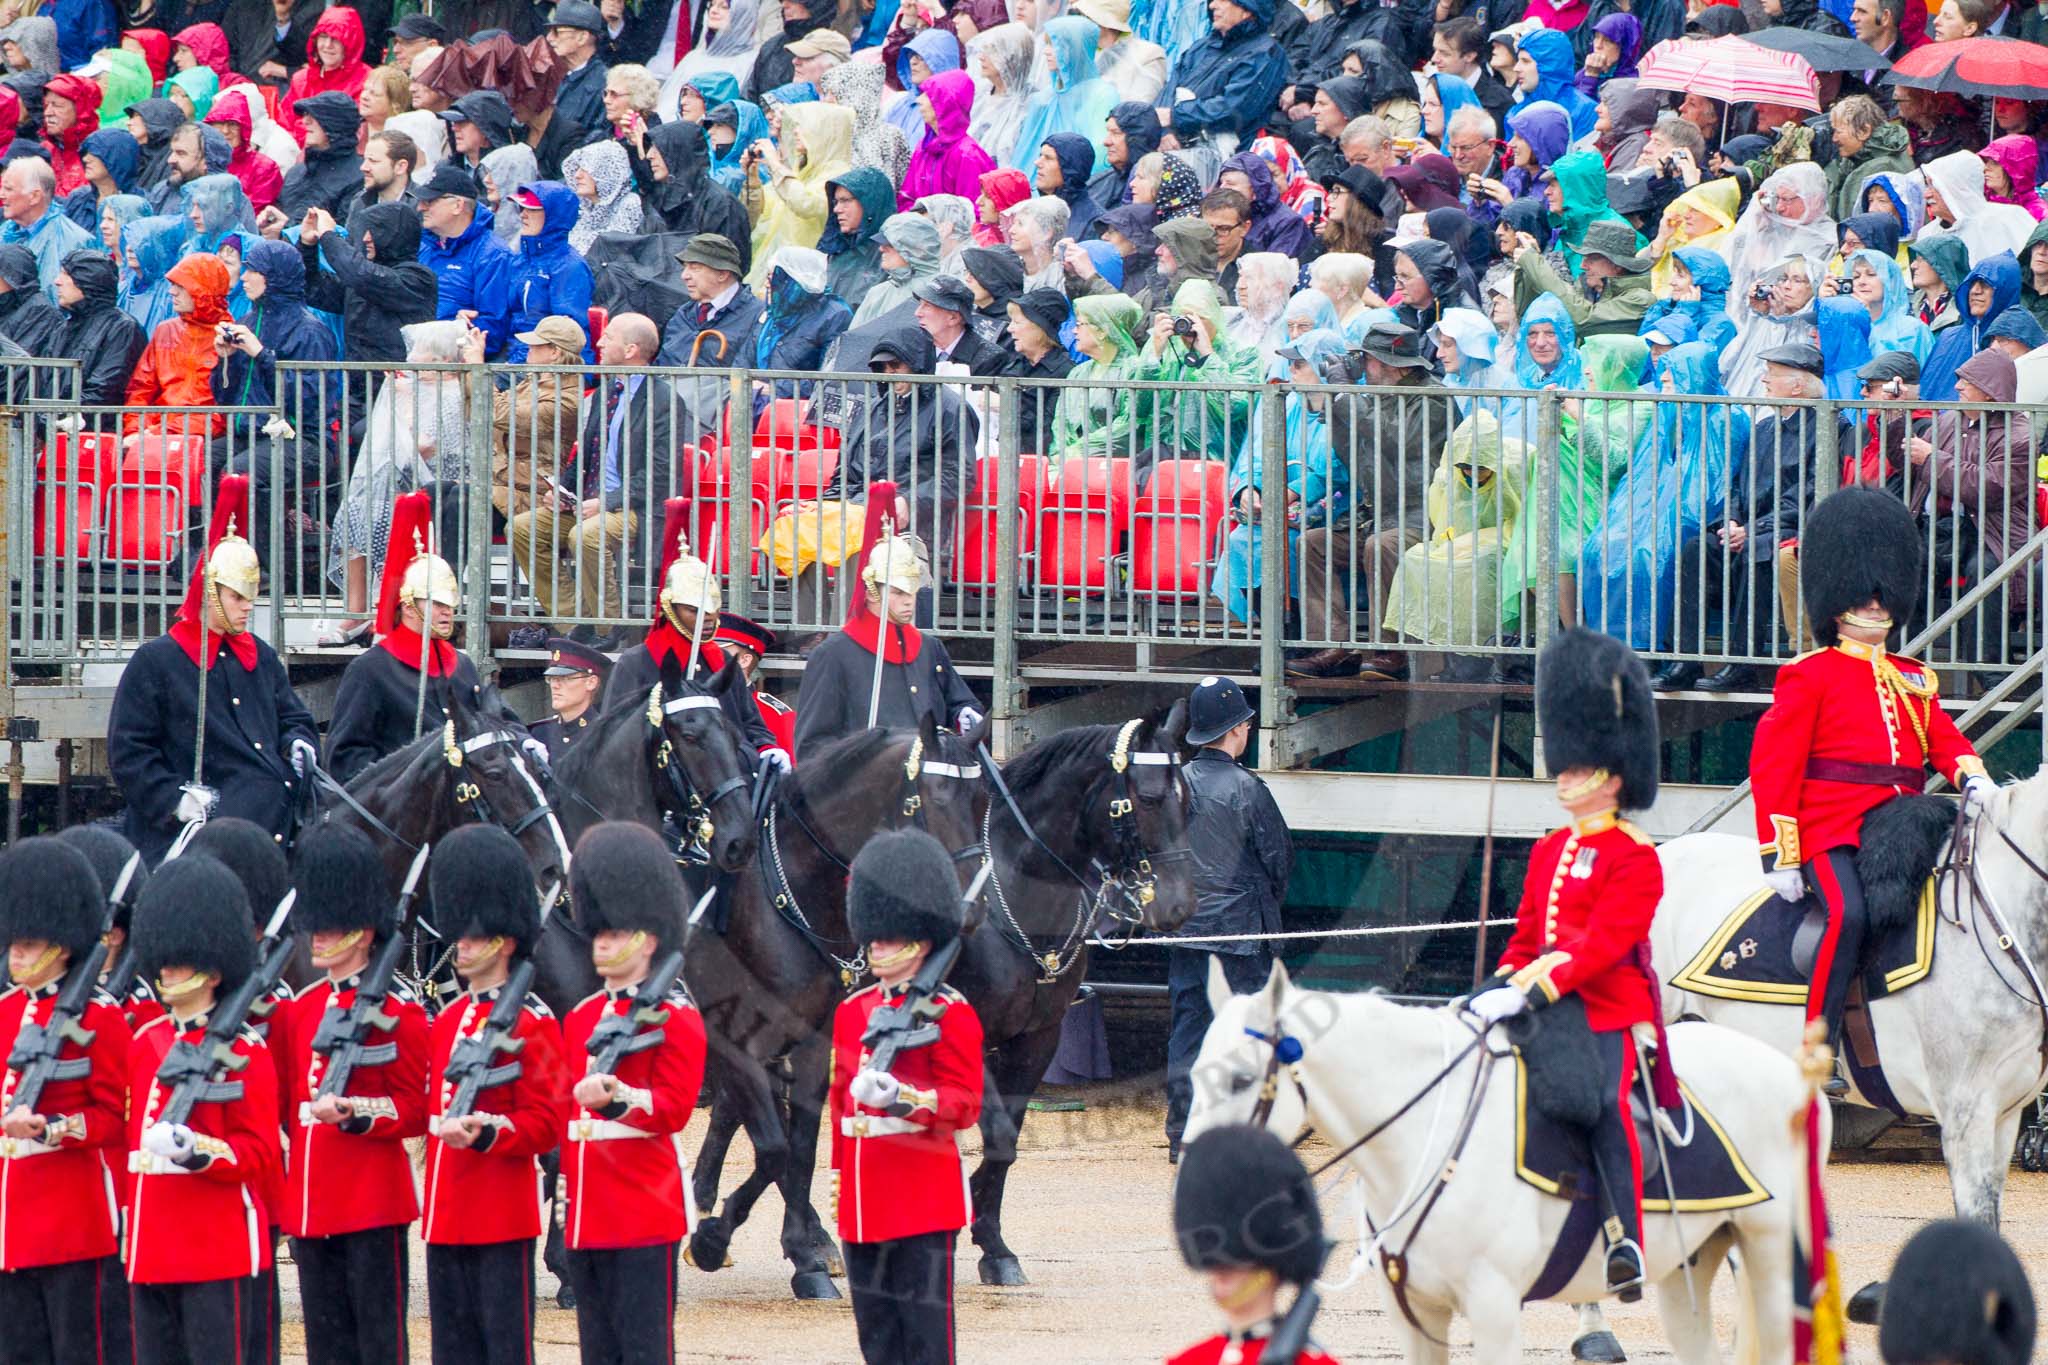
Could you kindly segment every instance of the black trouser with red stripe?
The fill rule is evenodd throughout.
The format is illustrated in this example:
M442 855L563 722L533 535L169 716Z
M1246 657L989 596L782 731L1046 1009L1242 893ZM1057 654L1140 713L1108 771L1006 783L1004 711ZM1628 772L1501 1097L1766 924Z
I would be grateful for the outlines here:
M675 1285L681 1245L680 1241L643 1247L566 1251L566 1270L575 1293L579 1348L583 1365L671 1365L674 1359Z
M529 1365L533 1357L534 1315L534 1261L536 1238L474 1245L428 1245L426 1261L432 1360L440 1365Z
M1823 904L1827 914L1827 926L1818 949L1810 981L1806 1015L1809 1022L1816 1017L1826 1018L1830 1043L1838 1050L1846 997L1860 961L1867 923L1867 914L1853 847L1842 846L1830 849L1808 861L1802 870L1807 885Z
M846 1242L844 1253L859 1343L866 1365L950 1365L954 1358L953 1277L956 1229L870 1243Z
M1596 1177L1603 1189L1608 1215L1619 1223L1619 1231L1611 1224L1602 1228L1610 1246L1624 1238L1642 1245L1641 1188L1641 1158L1628 1096L1635 1077L1636 1052L1629 1029L1593 1031L1592 1036L1600 1055L1603 1076L1601 1117L1588 1136Z
M135 1365L260 1365L271 1358L276 1329L270 1318L268 1292L259 1275L250 1277L175 1284L137 1284L130 1286Z
M407 1325L409 1261L406 1224L330 1236L291 1239L306 1327L307 1365L400 1365L409 1359Z
M110 1263L120 1275L117 1257L104 1257L0 1273L0 1365L66 1365L70 1362L127 1362L131 1351L125 1335L117 1338L109 1333L104 1296L109 1287L103 1273ZM125 1301L126 1285L116 1278L111 1286Z

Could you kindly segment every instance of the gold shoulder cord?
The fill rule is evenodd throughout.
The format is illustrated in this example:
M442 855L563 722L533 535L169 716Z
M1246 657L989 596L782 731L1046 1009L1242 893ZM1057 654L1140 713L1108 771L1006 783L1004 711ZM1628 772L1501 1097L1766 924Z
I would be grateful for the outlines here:
M1906 678L1887 653L1873 661L1879 685L1891 691L1898 699L1902 711L1912 725L1924 757L1929 751L1927 727L1938 692L1938 680L1932 668L1923 666L1924 682L1916 683ZM1912 703L1917 700L1921 703L1917 711Z

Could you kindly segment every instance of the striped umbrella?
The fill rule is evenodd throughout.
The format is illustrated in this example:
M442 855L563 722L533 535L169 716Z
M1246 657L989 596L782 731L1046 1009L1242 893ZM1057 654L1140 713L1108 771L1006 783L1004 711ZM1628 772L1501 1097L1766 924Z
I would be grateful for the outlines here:
M1641 86L1697 94L1729 103L1767 103L1815 111L1820 109L1815 71L1808 61L1795 53L1770 50L1736 35L1709 39L1672 39L1658 44L1641 60L1637 78Z

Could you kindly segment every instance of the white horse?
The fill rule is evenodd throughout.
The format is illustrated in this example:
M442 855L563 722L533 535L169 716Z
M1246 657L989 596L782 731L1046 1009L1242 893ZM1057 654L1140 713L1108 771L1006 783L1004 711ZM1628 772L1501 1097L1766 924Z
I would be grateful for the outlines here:
M1408 1361L1444 1365L1453 1314L1470 1322L1475 1357L1490 1364L1520 1359L1522 1295L1537 1282L1568 1213L1568 1201L1542 1193L1515 1176L1515 1067L1505 1056L1493 1064L1475 1098L1483 1051L1507 1051L1498 1031L1474 1050L1474 1025L1453 1007L1405 1007L1372 995L1341 995L1297 989L1277 962L1264 989L1233 997L1219 967L1212 967L1209 994L1214 1017L1193 1073L1194 1095L1187 1133L1254 1119L1264 1079L1278 1080L1266 1123L1284 1137L1310 1126L1340 1150L1386 1125L1347 1157L1384 1251L1405 1251L1409 1320L1389 1289L1389 1311ZM1804 1201L1804 1143L1791 1118L1807 1104L1808 1092L1795 1063L1753 1040L1711 1025L1685 1024L1669 1033L1674 1062L1687 1087L1721 1124L1769 1199L1728 1212L1645 1215L1644 1248L1667 1336L1678 1359L1689 1363L1721 1360L1707 1305L1717 1267L1736 1250L1741 1359L1776 1364L1792 1359L1793 1232ZM1605 1294L1605 1253L1598 1240L1556 1300L1588 1303ZM1299 1041L1300 1061L1272 1071L1273 1038ZM1414 1221L1448 1163L1450 1172L1418 1230ZM1468 1104L1475 1104L1469 1139L1457 1144Z

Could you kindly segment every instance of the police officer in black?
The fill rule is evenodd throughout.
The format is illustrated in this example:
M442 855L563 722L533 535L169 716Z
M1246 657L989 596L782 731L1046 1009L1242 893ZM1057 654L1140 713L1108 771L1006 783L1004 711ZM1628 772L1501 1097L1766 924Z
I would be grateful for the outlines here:
M549 638L550 666L544 673L549 692L552 714L528 727L531 736L545 745L552 761L558 761L583 734L598 713L598 700L603 694L612 659L594 647L564 636Z
M247 478L225 477L215 500L212 536L206 559L195 572L177 620L166 634L141 645L122 673L108 720L108 768L127 802L124 832L151 866L160 861L183 825L210 815L241 815L282 841L288 829L297 791L317 751L317 723L292 689L285 667L273 649L248 629L262 571L253 548L239 533L247 524ZM199 739L201 667L206 670L204 766L194 779Z
M1277 933L1293 856L1290 834L1265 783L1240 763L1256 716L1236 682L1211 676L1198 683L1190 698L1187 742L1199 748L1185 769L1195 797L1187 838L1193 854L1198 910L1178 931L1186 937ZM1273 960L1272 948L1256 938L1168 949L1168 981L1171 1012L1168 1042L1168 1103L1166 1125L1171 1158L1176 1161L1192 1095L1190 1072L1212 1018L1206 993L1211 960L1219 962L1234 992L1246 994L1266 984Z

